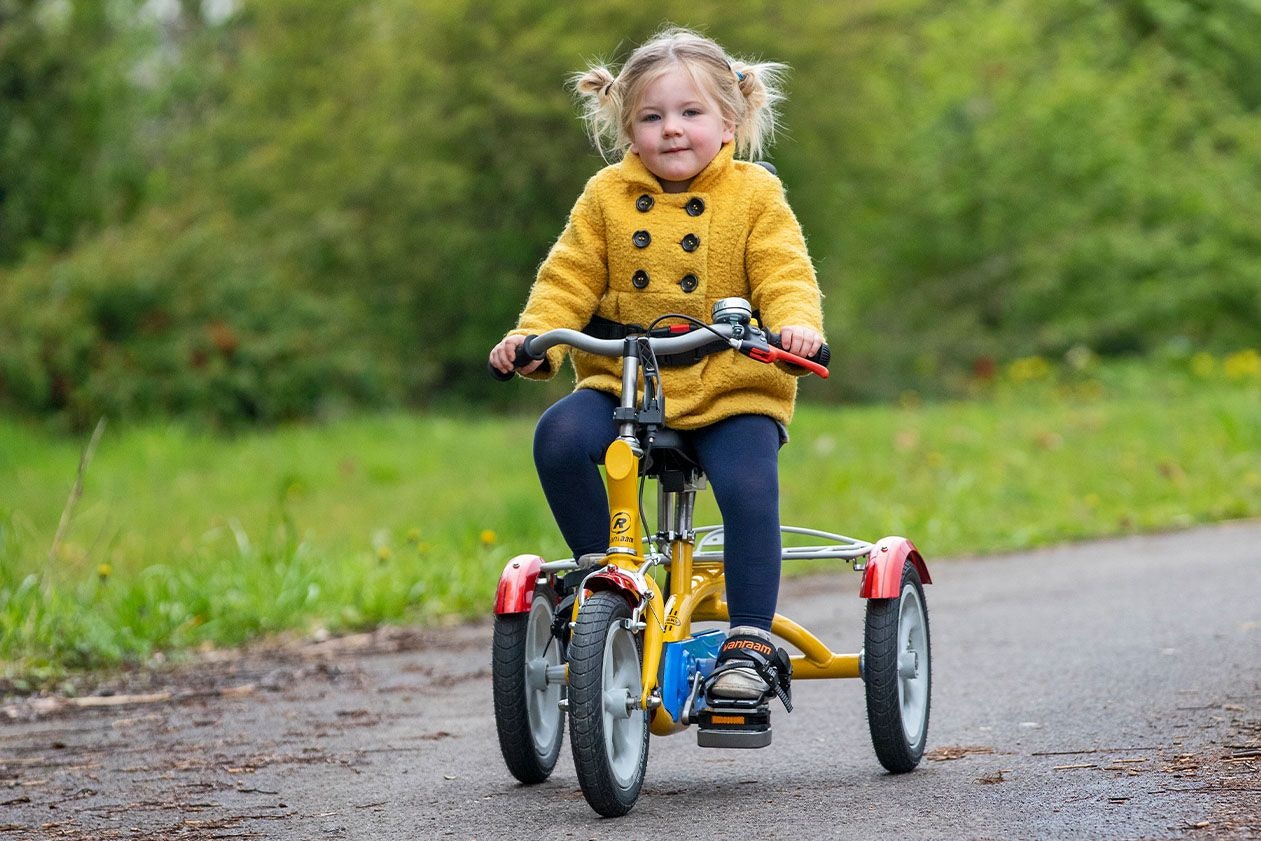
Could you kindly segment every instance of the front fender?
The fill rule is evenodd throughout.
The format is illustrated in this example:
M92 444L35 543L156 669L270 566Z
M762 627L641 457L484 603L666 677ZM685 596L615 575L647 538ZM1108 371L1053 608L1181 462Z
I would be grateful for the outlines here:
M495 601L494 614L499 615L529 612L544 560L540 556L524 554L508 560L499 580Z
M635 578L622 569L616 568L606 568L587 577L583 583L583 587L591 592L608 591L617 592L625 598L633 609L640 604L646 595Z
M913 564L919 575L922 584L931 584L931 577L922 556L911 541L903 537L891 536L883 538L874 545L868 555L859 596L863 598L897 598L900 594L902 572L907 559Z

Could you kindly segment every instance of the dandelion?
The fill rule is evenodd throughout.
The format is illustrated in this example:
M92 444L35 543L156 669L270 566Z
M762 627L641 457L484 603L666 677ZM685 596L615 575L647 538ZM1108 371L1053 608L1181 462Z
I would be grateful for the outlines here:
M108 563L100 563L97 568L97 574L100 581L104 582L108 580L112 573L112 566Z
M1235 352L1226 357L1223 363L1223 371L1230 380L1252 380L1261 379L1261 355L1257 350L1249 348Z
M413 527L406 532L406 541L410 544L414 545L420 543L421 533L421 529Z
M1051 365L1042 356L1032 356L1016 359L1007 365L1007 374L1009 379L1016 383L1030 382L1047 378L1051 372Z
M497 542L497 535L495 531L489 529L485 529L480 534L480 541L482 545L487 547L492 546Z
M379 562L384 563L390 560L393 556L392 549L387 545L379 545L376 550L376 556Z

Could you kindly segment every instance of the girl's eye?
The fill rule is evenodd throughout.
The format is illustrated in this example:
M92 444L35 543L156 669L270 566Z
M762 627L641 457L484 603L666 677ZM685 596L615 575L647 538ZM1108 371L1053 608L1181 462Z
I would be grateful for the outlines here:
M641 117L641 122L651 122L655 121L659 119L659 115L655 114L646 114Z
M691 108L689 109L685 109L684 116L691 117L700 115L701 113L700 109Z

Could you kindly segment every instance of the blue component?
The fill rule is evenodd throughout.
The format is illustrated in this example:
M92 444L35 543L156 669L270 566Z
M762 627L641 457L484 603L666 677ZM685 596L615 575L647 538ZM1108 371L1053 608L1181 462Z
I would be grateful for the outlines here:
M661 663L659 679L662 690L662 704L675 722L679 721L690 691L693 675L699 671L703 679L713 668L720 647L726 636L724 631L716 629L703 632L683 641L665 644Z

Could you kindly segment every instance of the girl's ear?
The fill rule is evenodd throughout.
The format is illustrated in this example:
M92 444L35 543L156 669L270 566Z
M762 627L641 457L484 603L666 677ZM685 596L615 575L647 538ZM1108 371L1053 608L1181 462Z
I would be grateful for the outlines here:
M729 143L734 140L735 132L735 128L733 124L724 122L724 128L722 136L722 140L723 144Z

